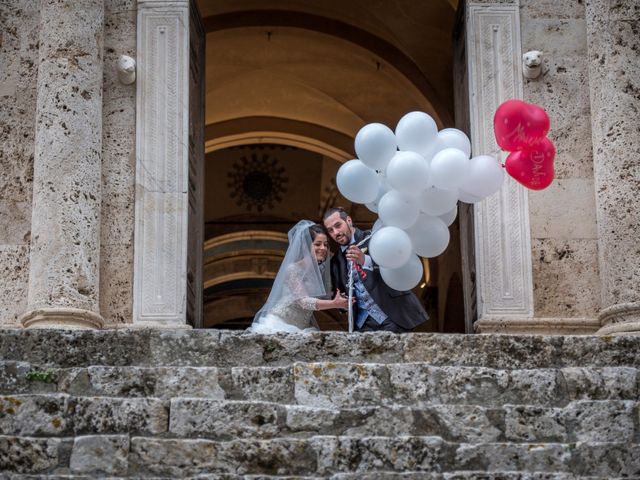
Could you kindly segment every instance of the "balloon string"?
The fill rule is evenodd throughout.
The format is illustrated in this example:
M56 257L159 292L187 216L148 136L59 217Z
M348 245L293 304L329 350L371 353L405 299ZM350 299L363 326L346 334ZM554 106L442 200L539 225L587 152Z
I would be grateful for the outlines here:
M499 159L498 155L503 152L505 151L501 149L497 149L492 152L491 151L491 156L492 155L498 159ZM502 168L506 168L505 167L504 163L500 162Z

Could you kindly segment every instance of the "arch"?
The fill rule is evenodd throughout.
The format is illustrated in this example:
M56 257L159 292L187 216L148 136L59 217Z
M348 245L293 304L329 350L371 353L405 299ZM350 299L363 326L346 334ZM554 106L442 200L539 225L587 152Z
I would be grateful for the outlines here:
M396 69L412 83L433 106L435 117L440 127L453 124L452 104L445 101L434 87L429 79L414 61L402 50L390 42L363 29L351 24L335 19L311 13L270 9L227 12L206 17L202 20L206 33L229 29L270 26L277 27L293 27L325 34L342 39L366 49Z
M246 117L210 124L205 127L205 154L214 151L233 146L255 144L273 143L292 146L315 152L333 159L342 163L354 157L353 144L353 138L340 132L312 123L276 117L258 116L260 117Z

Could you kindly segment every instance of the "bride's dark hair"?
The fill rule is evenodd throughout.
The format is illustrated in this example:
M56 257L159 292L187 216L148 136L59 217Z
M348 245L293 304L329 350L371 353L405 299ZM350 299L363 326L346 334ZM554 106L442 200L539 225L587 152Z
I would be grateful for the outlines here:
M327 235L327 233L323 225L318 224L314 224L309 227L309 231L311 238L312 241L315 240L316 236L319 234Z

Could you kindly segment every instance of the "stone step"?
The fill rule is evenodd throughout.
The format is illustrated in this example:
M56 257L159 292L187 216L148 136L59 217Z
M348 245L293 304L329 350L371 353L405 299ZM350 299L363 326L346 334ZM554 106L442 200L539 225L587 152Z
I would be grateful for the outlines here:
M376 437L353 437L319 436L304 439L284 438L269 440L242 439L226 442L198 439L111 436L85 436L72 439L0 436L0 470L26 474L67 473L100 476L112 476L182 478L201 475L243 475L313 477L331 477L338 474L348 474L333 478L431 478L427 476L443 474L432 478L493 478L487 475L509 472L511 478L557 479L582 477L631 478L640 476L640 445L623 442L597 442L526 444L494 443L471 444L448 442L436 437L422 436ZM517 474L535 472L537 476L522 476ZM479 477L469 472L488 472Z
M76 397L62 394L22 395L0 397L0 435L60 437L99 434L153 435L228 441L239 438L268 439L283 437L309 438L319 435L360 436L424 436L439 437L447 441L468 443L507 442L513 443L550 442L640 442L640 430L636 425L640 410L640 402L627 400L573 401L563 408L545 407L537 405L509 404L492 408L470 405L433 404L400 406L394 405L352 408L323 408L267 402L218 400L198 398L175 398L169 401L154 398Z
M506 403L561 407L575 400L637 400L640 396L640 375L635 367L578 367L523 369L501 369L459 366L434 366L423 363L401 363L387 364L375 363L297 362L289 366L219 368L215 367L121 367L99 366L76 368L49 368L22 362L0 361L0 394L66 393L77 396L154 397L167 399L177 397L200 397L212 399L251 400L332 408L355 407L374 405L468 404L498 407Z
M479 366L508 369L617 366L640 367L640 336L601 337L591 336L465 335L435 334L409 334L401 335L381 333L351 334L336 332L321 332L310 334L257 335L227 331L198 330L186 331L132 330L79 331L69 330L0 330L0 359L61 367L83 367L95 365L126 366L215 366L220 367L278 365L289 365L295 362L336 361L370 363L422 362L437 366Z
M411 472L391 472L377 471L366 473L366 480L622 480L622 477L580 476L569 473L559 473L539 472L529 473L504 471L496 472L466 471L443 473ZM291 476L220 474L209 474L181 477L185 480L316 480L320 479L335 480L363 480L363 473L339 473L328 476ZM0 480L94 480L96 476L80 475L40 475L18 474L0 474ZM170 477L143 477L152 480L174 480ZM118 477L110 476L108 480L117 480L131 477ZM629 480L629 476L624 480Z

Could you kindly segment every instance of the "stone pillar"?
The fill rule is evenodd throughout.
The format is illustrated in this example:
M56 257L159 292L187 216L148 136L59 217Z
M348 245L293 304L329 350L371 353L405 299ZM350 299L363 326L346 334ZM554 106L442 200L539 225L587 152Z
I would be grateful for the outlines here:
M32 224L28 299L27 311L21 316L21 323L26 327L100 328L102 324L98 303L99 278L102 124L103 39L104 0L42 0L37 95Z
M513 324L532 323L533 313L533 292L528 198L527 191L510 177L506 176L504 184L499 192L474 205L475 251L476 262L478 318L474 328L480 332L509 331ZM470 126L473 152L489 153L499 149L495 141L492 122L495 110L504 100L523 97L522 76L520 72L521 54L519 1L515 0L477 2L466 1L466 24L470 110Z
M640 0L621 0L614 2L590 0L586 4L586 10L592 131L598 231L599 263L602 287L602 309L599 315L601 325L600 334L613 334L640 333L640 113Z
M133 320L134 327L187 328L187 279L189 148L189 0L138 0L137 41L136 176L134 265Z

